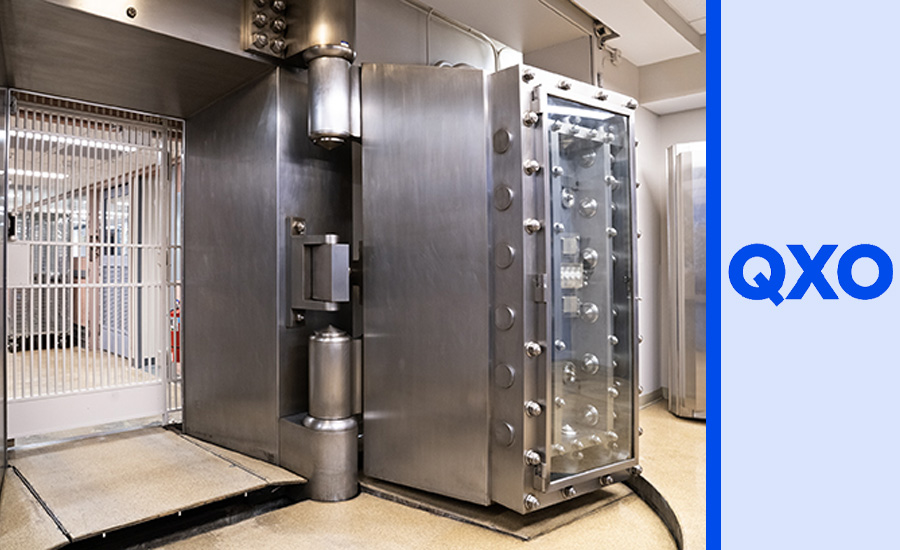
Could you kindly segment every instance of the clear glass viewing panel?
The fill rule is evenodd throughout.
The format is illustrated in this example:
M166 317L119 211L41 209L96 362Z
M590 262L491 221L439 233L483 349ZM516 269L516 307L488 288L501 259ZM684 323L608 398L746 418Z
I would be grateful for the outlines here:
M633 326L632 233L630 125L627 117L552 96L548 98L546 125L550 166L551 212L550 300L551 314L551 433L548 451L551 481L633 458L633 434L635 399L633 388Z

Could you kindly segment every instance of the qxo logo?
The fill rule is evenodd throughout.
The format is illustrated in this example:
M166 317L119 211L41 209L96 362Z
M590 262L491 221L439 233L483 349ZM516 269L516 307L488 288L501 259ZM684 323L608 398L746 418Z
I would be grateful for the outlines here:
M822 271L828 261L837 249L837 245L823 245L812 258L803 245L786 245L803 272L785 298L780 292L785 283L786 273L785 261L781 254L772 247L762 244L750 244L740 249L733 257L729 266L729 278L732 286L742 296L751 300L770 300L777 306L785 300L797 300L802 299L810 287L815 287L823 299L839 299ZM884 294L891 285L893 276L893 264L887 253L879 247L869 244L860 244L850 248L840 256L837 269L838 283L845 293L854 298L862 300L871 300ZM864 257L874 261L878 269L877 279L869 286L862 286L853 279L852 269L855 263ZM761 258L768 263L770 270L768 279L762 272L753 277L754 285L744 278L744 266L753 258Z

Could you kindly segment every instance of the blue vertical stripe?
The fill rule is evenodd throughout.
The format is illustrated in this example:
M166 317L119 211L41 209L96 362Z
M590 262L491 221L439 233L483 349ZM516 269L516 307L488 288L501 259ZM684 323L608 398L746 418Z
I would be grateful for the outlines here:
M707 8L707 184L707 368L707 549L712 550L721 549L721 493L721 426L721 286L722 271L721 250L721 63L721 4L717 1L707 1Z

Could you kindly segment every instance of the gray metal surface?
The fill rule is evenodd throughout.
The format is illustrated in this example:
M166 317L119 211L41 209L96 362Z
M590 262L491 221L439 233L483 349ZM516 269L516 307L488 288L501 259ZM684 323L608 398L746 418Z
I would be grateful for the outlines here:
M303 314L303 310L313 310L336 311L339 307L336 302L349 302L349 244L338 244L338 236L334 234L318 235L295 234L291 228L290 259L290 280L291 308L294 315ZM306 223L295 217L290 225L298 224L302 226Z
M314 45L334 45L344 43L351 49L355 49L356 27L356 0L293 0L291 10L295 15L290 22L288 55L301 52Z
M295 415L280 419L281 446L284 450L282 458L282 466L308 478L307 493L312 500L330 502L347 500L355 496L359 492L358 475L358 425L355 417L337 420L325 420L306 415Z
M489 247L485 149L484 77L481 71L414 66L364 65L362 70L363 184L364 373L365 473L370 476L483 504L489 503L488 470L489 320Z
M274 71L260 81L219 102L187 122L187 144L185 200L185 305L183 322L185 381L184 432L258 458L274 461L278 453L278 354L276 289L278 225L272 219L277 211L277 188L278 74Z
M336 147L347 140L351 134L350 61L341 57L326 56L313 58L309 63L309 80L311 85L309 121L309 139L328 148Z
M240 3L211 0L184 2L177 0L123 2L101 2L6 0L0 4L0 35L10 86L78 99L168 115L188 117L229 92L272 69L267 61L242 52L239 43ZM138 14L132 19L125 14L126 6L135 6Z
M309 399L309 412L311 416L321 419L332 420L347 418L353 414L353 385L352 344L348 334L331 327L310 336L309 378L310 382Z
M521 121L530 99L521 89L521 67L513 67L490 76L488 80L490 124L489 130L492 134L505 129L511 134L511 148L502 154L493 149L490 156L492 189L493 205L491 232L494 260L494 304L516 309L515 323L507 330L498 331L493 339L493 372L491 388L491 415L495 422L509 423L517 435L510 446L491 442L491 492L492 500L523 513L523 490L528 488L533 468L525 466L522 456L526 450L538 446L538 424L543 418L526 418L523 407L525 400L539 398L537 386L538 371L536 361L526 358L524 351L526 342L534 339L536 306L524 307L530 300L530 275L537 272L537 235L526 234L522 221L535 216L534 189L530 176L526 186L522 166L533 150L534 132L527 131ZM511 261L504 260L504 254L511 257Z
M185 392L184 428L187 433L275 463L279 454L278 418L307 410L307 351L309 334L330 324L349 329L349 306L335 313L308 311L303 324L288 328L290 308L288 218L295 216L304 218L311 233L334 233L345 242L350 242L350 189L349 156L336 151L328 152L312 145L306 137L306 74L281 69L226 98L188 121L185 199L185 301L184 336Z
M668 150L668 272L667 285L669 301L667 311L666 351L669 395L669 410L679 416L694 418L706 418L706 320L705 316L706 294L706 228L705 143L688 143L671 146Z
M351 211L351 165L349 147L327 151L311 143L307 135L307 99L308 94L307 73L303 71L281 69L279 82L278 175L278 210L273 220L281 229L285 220L293 216L303 217L311 234L335 234L340 243L353 243ZM279 293L278 300L280 317L277 321L280 357L279 417L308 410L308 339L313 332L331 325L349 332L351 325L351 308L349 303L342 303L336 312L307 311L304 323L300 326L288 328L287 320L289 299L287 278L289 257L286 253L280 253L278 268ZM278 231L278 251L288 250L287 231Z
M0 211L0 240L3 244L0 250L0 271L2 279L2 295L5 302L7 294L7 233L8 159L9 158L7 133L9 125L8 108L11 99L6 89L0 87L0 143L0 151L3 157L0 163L2 170L0 177L0 188L3 192ZM7 461L7 424L6 420L7 400L7 352L3 350L0 366L0 490L3 485L3 475L6 469ZM5 313L0 320L0 327L2 327L3 345L7 346L7 316Z

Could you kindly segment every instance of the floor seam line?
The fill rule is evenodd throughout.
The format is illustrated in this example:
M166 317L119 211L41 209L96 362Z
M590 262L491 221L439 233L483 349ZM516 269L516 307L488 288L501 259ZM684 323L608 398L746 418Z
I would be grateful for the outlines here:
M177 434L180 438L189 443L210 454L227 462L264 482L268 485L274 485L271 481L248 468L236 462L201 445L200 444L189 439L183 434Z
M16 466L10 464L9 467L20 480L40 505L55 524L62 534L65 536L69 543L73 542L73 537L67 530L62 523L49 506L42 498L37 491Z

